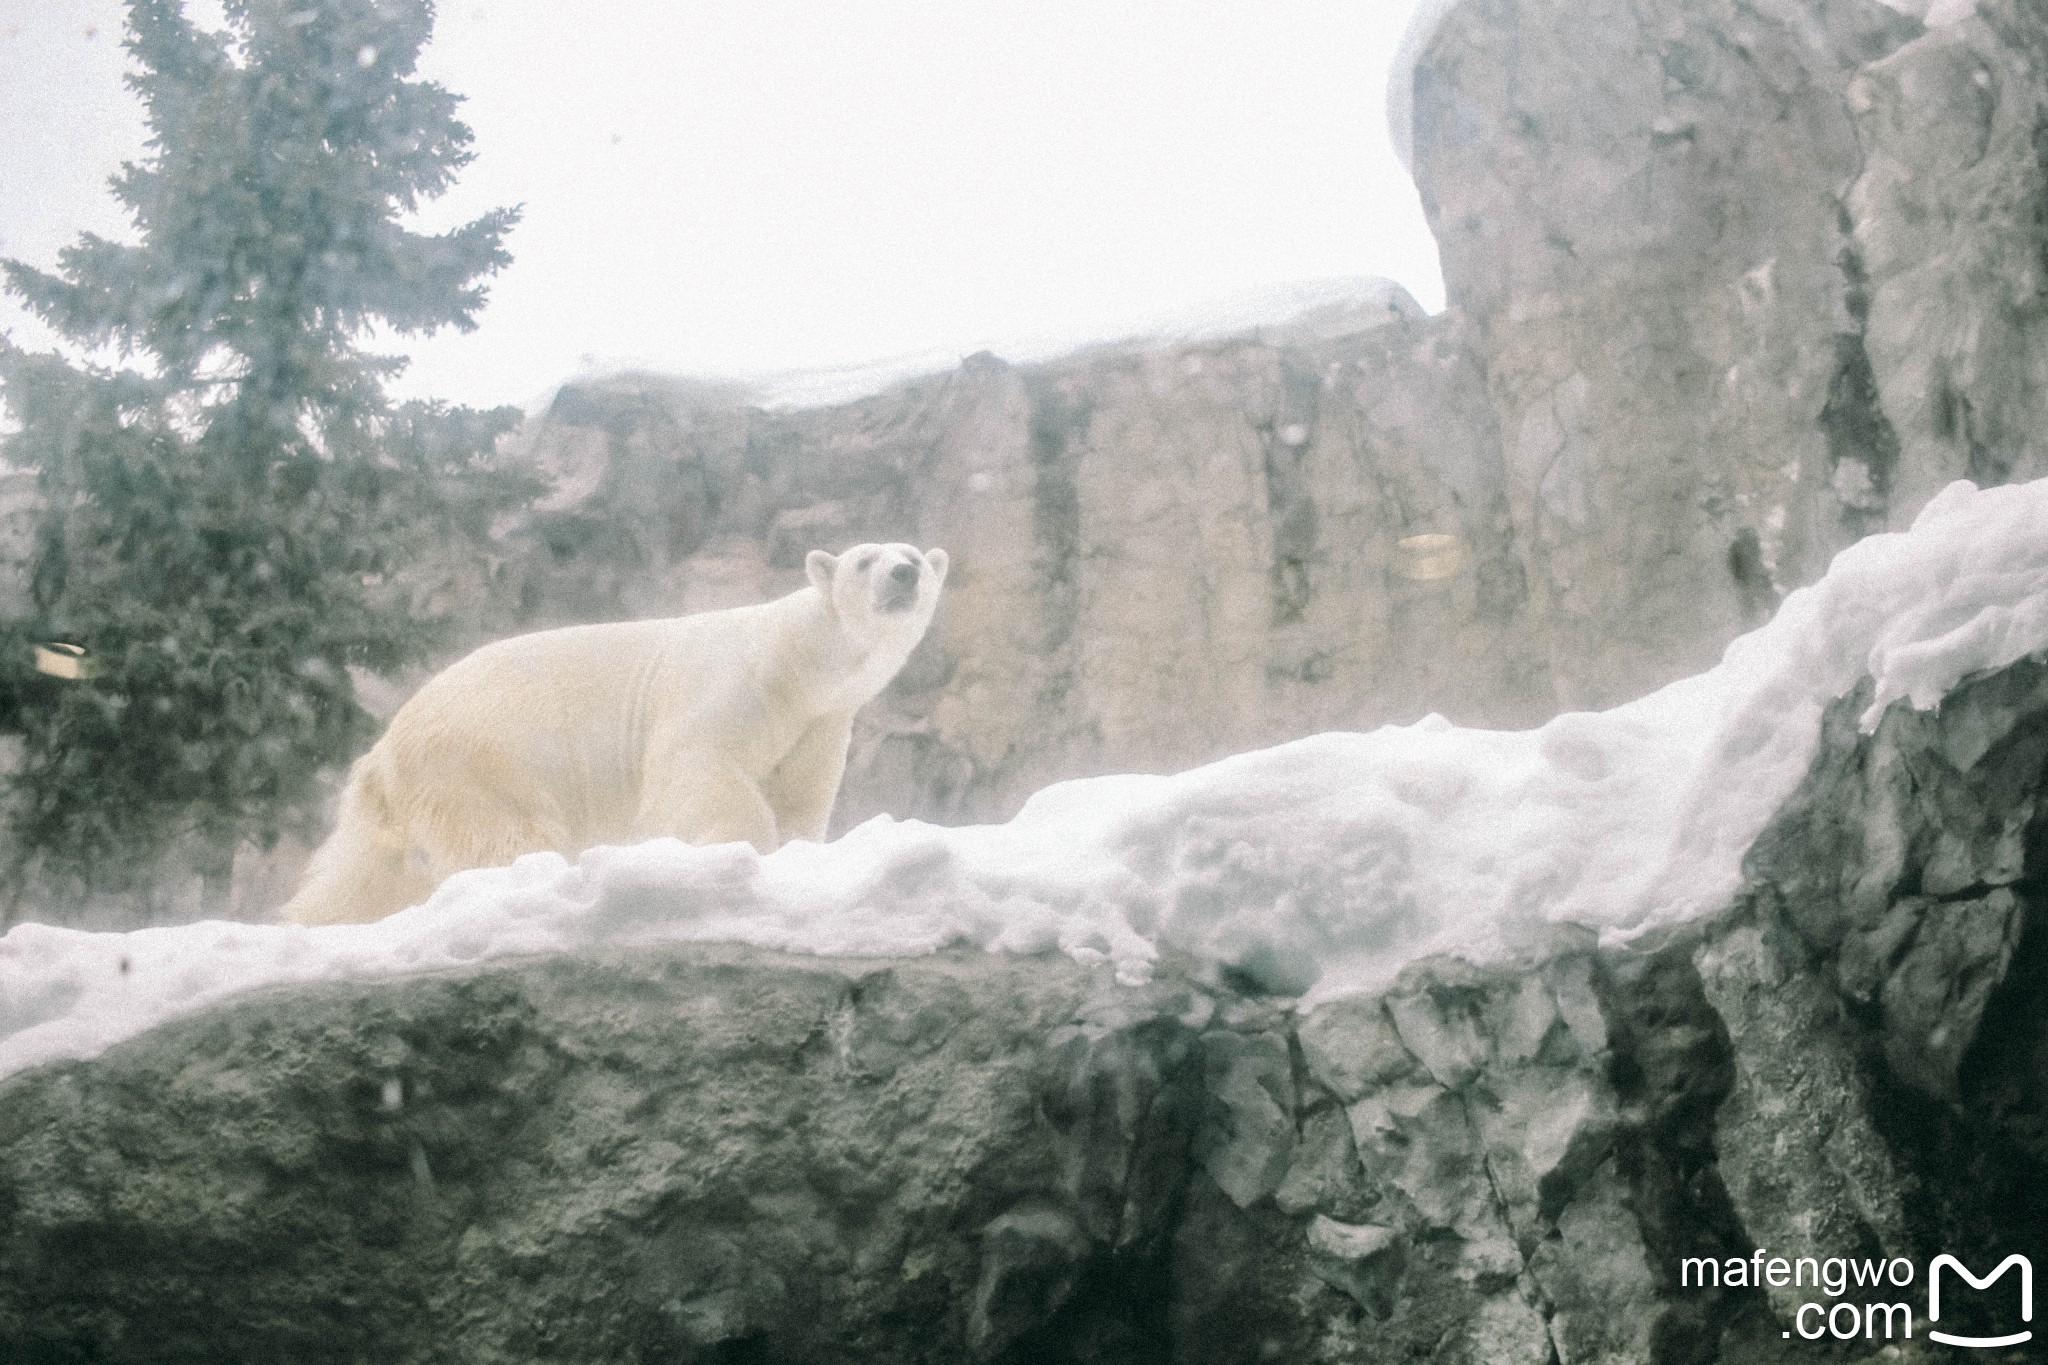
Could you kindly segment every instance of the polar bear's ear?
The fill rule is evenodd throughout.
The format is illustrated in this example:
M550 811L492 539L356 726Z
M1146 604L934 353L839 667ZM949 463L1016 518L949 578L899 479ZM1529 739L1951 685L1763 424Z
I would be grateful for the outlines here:
M837 563L837 557L822 550L812 550L806 558L806 573L811 584L830 602L832 597L832 586Z
M924 559L935 575L935 584L943 584L949 565L949 557L943 548L935 548L925 552Z

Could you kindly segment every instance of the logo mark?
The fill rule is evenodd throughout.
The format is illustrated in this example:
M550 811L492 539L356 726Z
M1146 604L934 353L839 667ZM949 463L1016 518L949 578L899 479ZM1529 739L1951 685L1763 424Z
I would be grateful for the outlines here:
M1929 1270L1929 1323L1940 1320L1941 1271L1945 1266L1951 1268L1975 1289L1985 1290L2009 1269L2019 1266L2021 1291L2021 1319L2031 1323L2033 1302L2031 1261L2023 1255L2014 1252L1986 1276L1980 1279L1952 1255L1942 1254L1933 1261ZM1992 1348L2020 1344L2031 1339L2031 1329L2000 1337L1973 1337L1952 1335L1930 1328L1929 1338L1949 1345L1974 1348Z

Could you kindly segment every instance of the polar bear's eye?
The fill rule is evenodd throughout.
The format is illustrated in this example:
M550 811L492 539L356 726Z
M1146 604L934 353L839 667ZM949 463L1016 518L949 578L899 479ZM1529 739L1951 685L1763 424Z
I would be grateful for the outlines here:
M862 571L866 571L872 567L876 558L875 554L870 554L862 557L858 562L857 568Z

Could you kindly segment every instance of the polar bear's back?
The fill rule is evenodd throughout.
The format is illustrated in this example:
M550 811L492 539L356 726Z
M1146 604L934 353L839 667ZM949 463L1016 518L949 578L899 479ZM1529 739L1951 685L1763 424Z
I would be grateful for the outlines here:
M702 669L689 662L712 658L745 667L748 637L761 634L764 605L683 618L576 626L516 636L483 646L427 681L397 712L376 744L355 763L342 795L336 830L315 854L284 917L307 925L376 918L425 899L439 881L456 870L508 863L523 853L548 849L571 855L594 844L636 842L650 718L694 705L690 695L731 668Z
M365 762L381 769L401 808L391 813L402 826L450 827L497 819L528 832L548 831L545 847L628 838L640 794L649 713L689 703L673 693L684 680L666 661L718 650L729 612L677 619L573 626L513 637L483 646L428 681L399 711Z
M658 659L661 643L657 621L574 626L513 637L484 645L430 679L394 716L389 734L426 726L539 725L550 728L578 716L587 724L618 719Z

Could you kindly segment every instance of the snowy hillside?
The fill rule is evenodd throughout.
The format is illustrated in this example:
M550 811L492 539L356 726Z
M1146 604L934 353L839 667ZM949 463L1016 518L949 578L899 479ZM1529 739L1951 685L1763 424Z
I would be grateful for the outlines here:
M514 955L612 945L719 939L823 955L918 955L953 945L1108 962L1123 981L1144 980L1163 947L1240 971L1273 990L1319 1000L1383 987L1408 960L1448 950L1482 961L1512 955L1554 922L1592 926L1612 940L1715 910L1737 889L1742 854L1808 768L1824 706L1870 674L1877 691L1865 725L1899 697L1928 708L1962 677L2048 647L2048 481L1983 490L1957 482L1933 500L1908 533L1871 536L1840 555L1823 581L1788 598L1771 624L1735 642L1715 669L1608 712L1568 714L1524 733L1459 729L1436 717L1367 734L1325 734L1173 776L1119 776L1062 783L1040 793L1007 825L951 829L877 818L830 845L796 844L764 859L743 845L701 849L670 841L592 850L573 864L551 853L451 878L428 902L375 925L310 928L214 922L105 935L22 923L0 939L0 1076L60 1057L88 1057L157 1023L247 990L284 983L429 971Z

